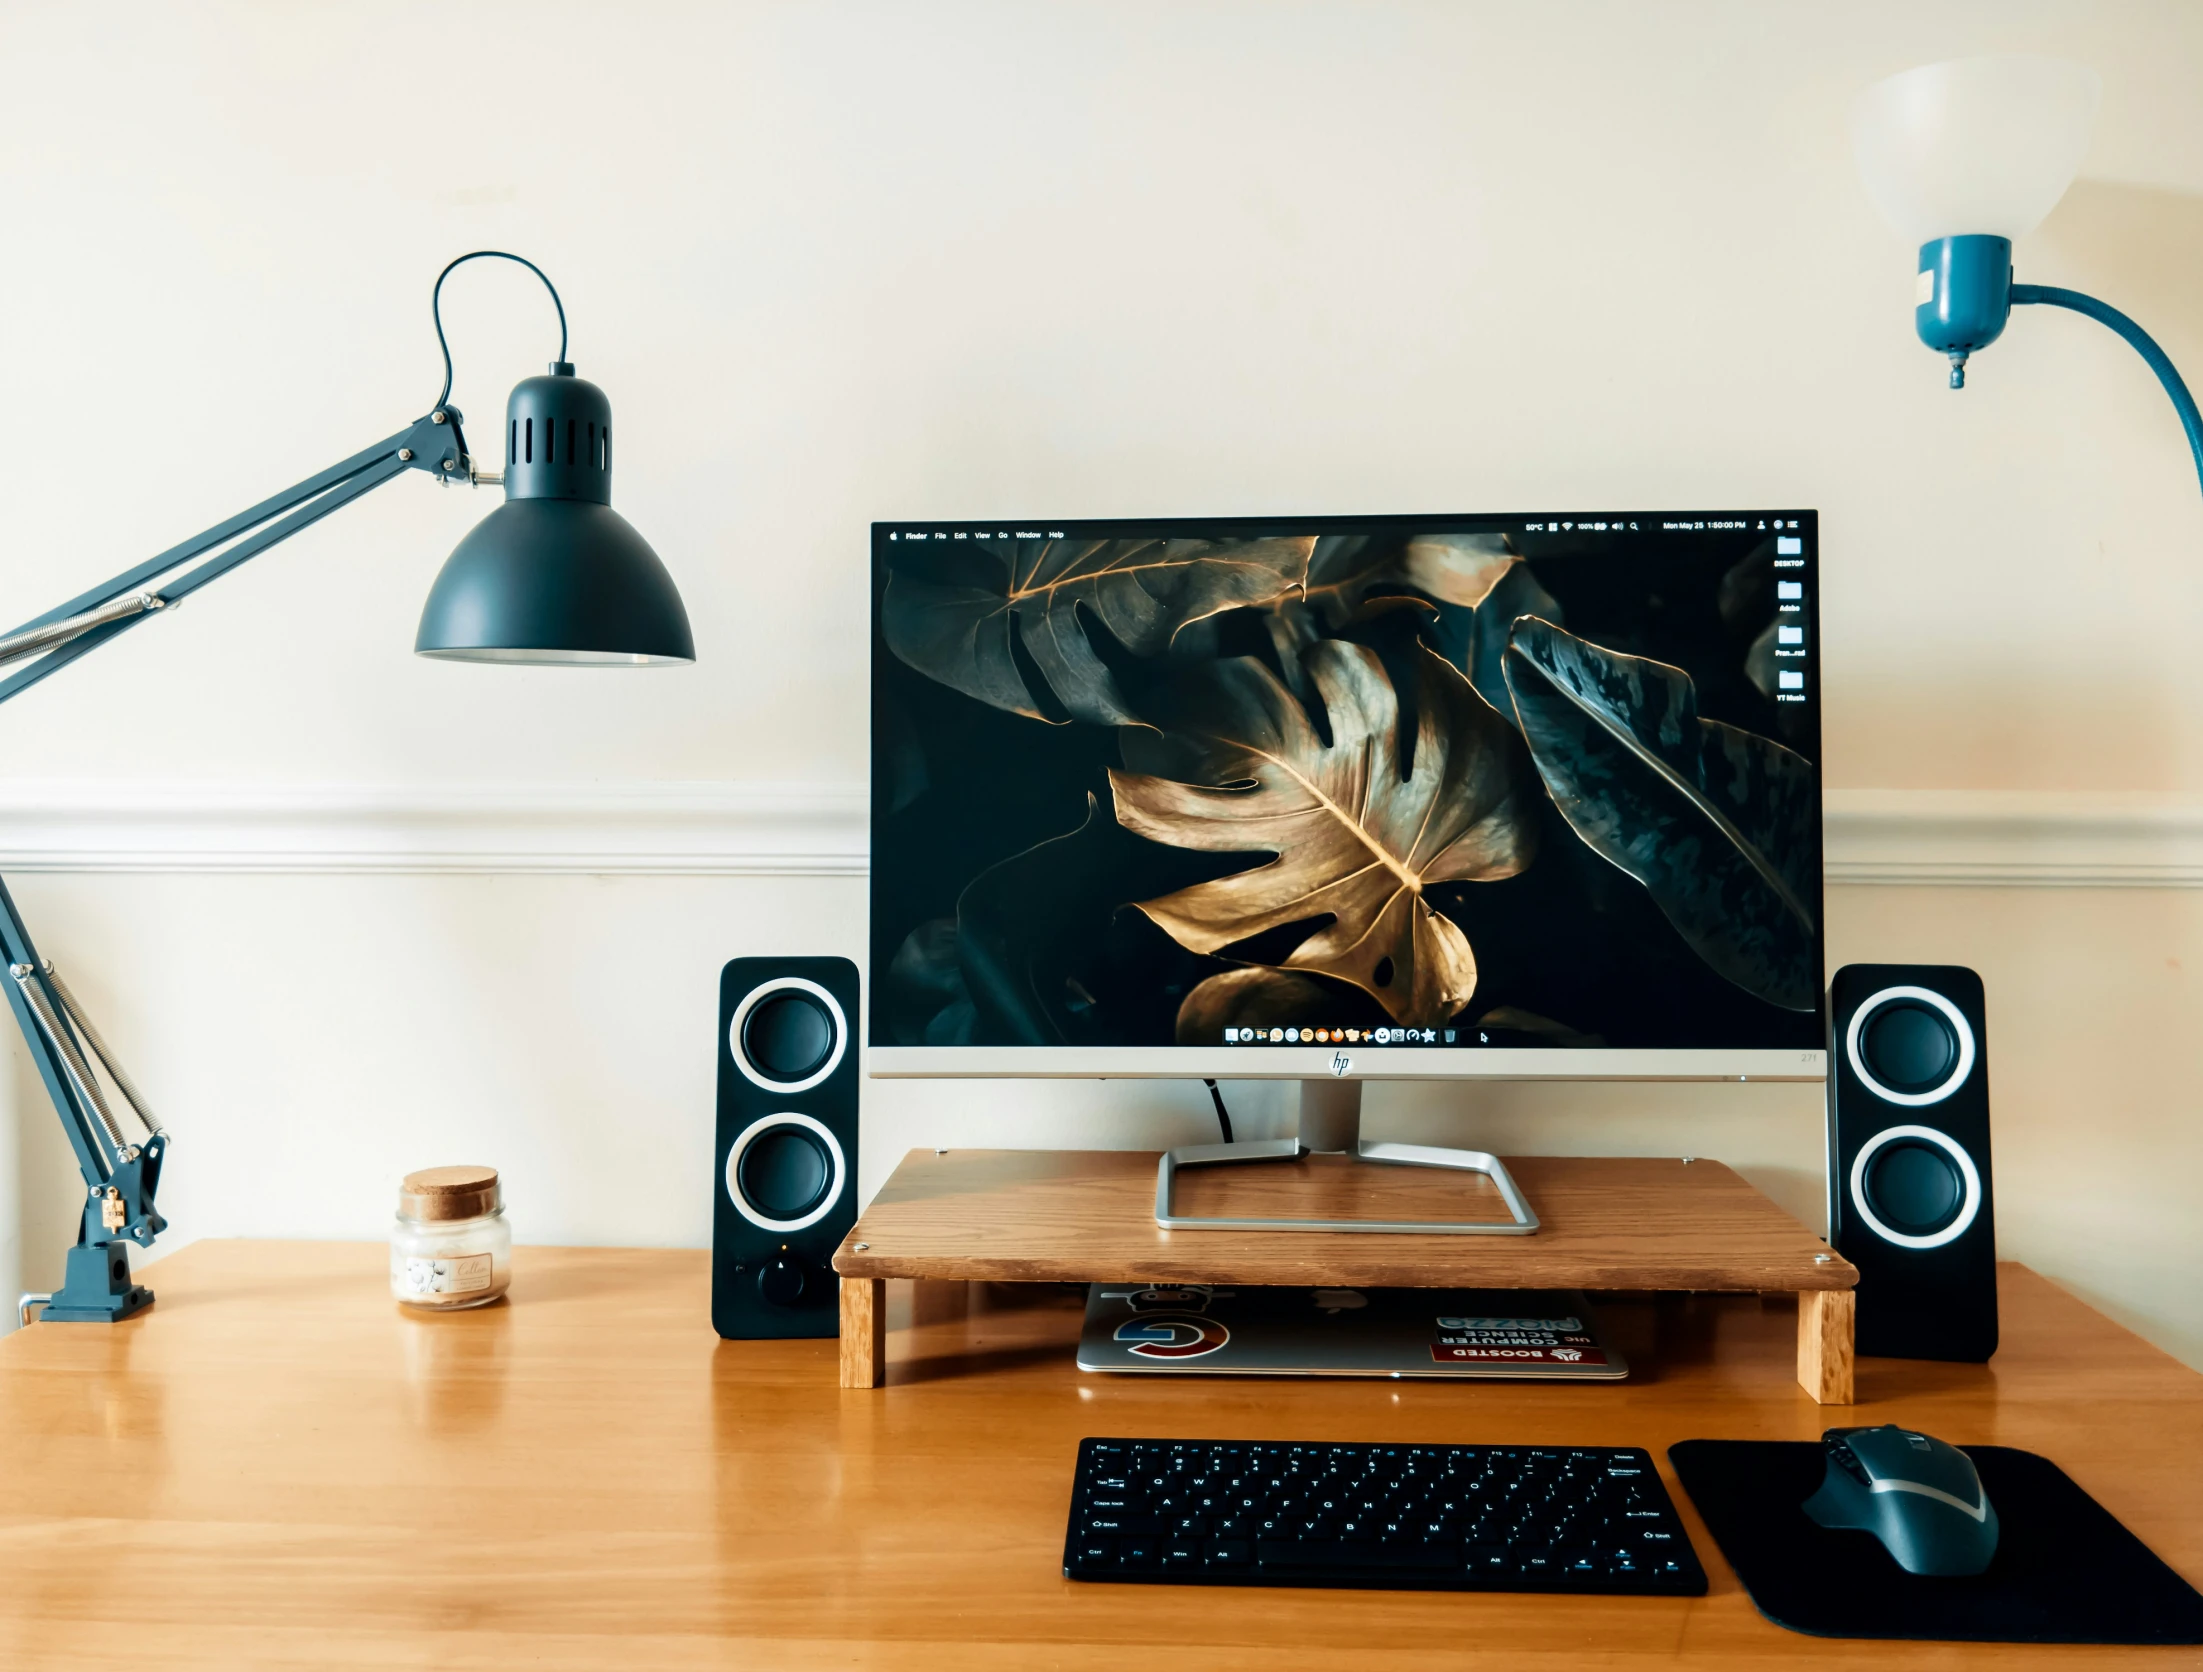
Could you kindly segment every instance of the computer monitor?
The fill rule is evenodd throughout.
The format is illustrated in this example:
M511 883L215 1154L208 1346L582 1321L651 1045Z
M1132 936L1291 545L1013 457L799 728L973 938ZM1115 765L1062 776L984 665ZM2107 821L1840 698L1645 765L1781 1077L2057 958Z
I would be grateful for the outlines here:
M1825 1071L1815 516L1811 511L1591 512L1514 515L904 522L874 525L869 1072L878 1076L1278 1077L1351 1084L1378 1078L1821 1078Z

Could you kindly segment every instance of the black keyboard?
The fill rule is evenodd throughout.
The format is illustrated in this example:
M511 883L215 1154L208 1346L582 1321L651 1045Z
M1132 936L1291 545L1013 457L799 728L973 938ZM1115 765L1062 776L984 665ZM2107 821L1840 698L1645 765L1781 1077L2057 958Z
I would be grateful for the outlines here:
M1080 1443L1064 1563L1067 1578L1135 1582L1563 1592L1679 1596L1705 1595L1708 1583L1649 1454L1641 1448L1327 1444L1087 1438Z

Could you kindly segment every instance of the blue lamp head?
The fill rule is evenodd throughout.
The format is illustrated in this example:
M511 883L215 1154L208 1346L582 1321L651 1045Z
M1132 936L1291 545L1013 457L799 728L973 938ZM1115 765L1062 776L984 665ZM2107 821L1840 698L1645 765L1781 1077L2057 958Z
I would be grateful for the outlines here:
M692 662L695 652L686 610L667 570L647 542L610 504L613 435L610 403L599 386L575 376L572 365L562 361L516 386L508 402L506 502L464 537L440 571L423 611L414 649L420 654L446 660L553 665L644 666Z
M1951 360L1950 387L1964 388L1965 364L1971 353L1989 345L2001 334L2009 318L2012 275L2011 240L2002 236L1975 234L1937 239L1921 246L1915 296L1915 326L1922 343Z
M1967 356L1997 339L2010 315L2013 240L2035 229L2062 197L2086 153L2102 87L2094 71L2062 60L2023 55L1954 60L1905 71L1869 87L1854 107L1851 135L1863 185L1885 217L1919 247L1914 323L1924 344L1951 359L1951 387L1962 388Z

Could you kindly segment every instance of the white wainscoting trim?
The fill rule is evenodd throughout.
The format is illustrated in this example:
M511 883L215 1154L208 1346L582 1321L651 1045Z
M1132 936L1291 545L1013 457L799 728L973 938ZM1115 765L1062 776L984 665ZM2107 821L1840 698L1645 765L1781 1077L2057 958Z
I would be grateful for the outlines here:
M0 871L273 872L860 876L867 870L867 792L853 784L683 783L446 786L120 785L0 781Z
M2203 883L2203 798L2160 794L2009 791L1841 790L1827 792L1824 810L1824 860L1830 883L2055 886L2196 886Z
M683 783L444 786L134 785L0 780L0 871L276 872L863 876L867 867L867 795L861 783ZM1834 790L1826 796L1826 868L1830 883L2040 886L2203 886L2203 799L2158 795L1980 791Z

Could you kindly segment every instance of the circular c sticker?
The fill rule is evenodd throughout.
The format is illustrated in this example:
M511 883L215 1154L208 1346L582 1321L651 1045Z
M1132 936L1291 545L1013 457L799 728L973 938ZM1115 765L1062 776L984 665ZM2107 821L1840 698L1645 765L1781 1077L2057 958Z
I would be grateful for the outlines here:
M1203 1356L1218 1350L1230 1340L1229 1330L1217 1320L1202 1317L1145 1315L1128 1320L1117 1327L1112 1339L1127 1344L1133 1354L1148 1358L1174 1360Z

